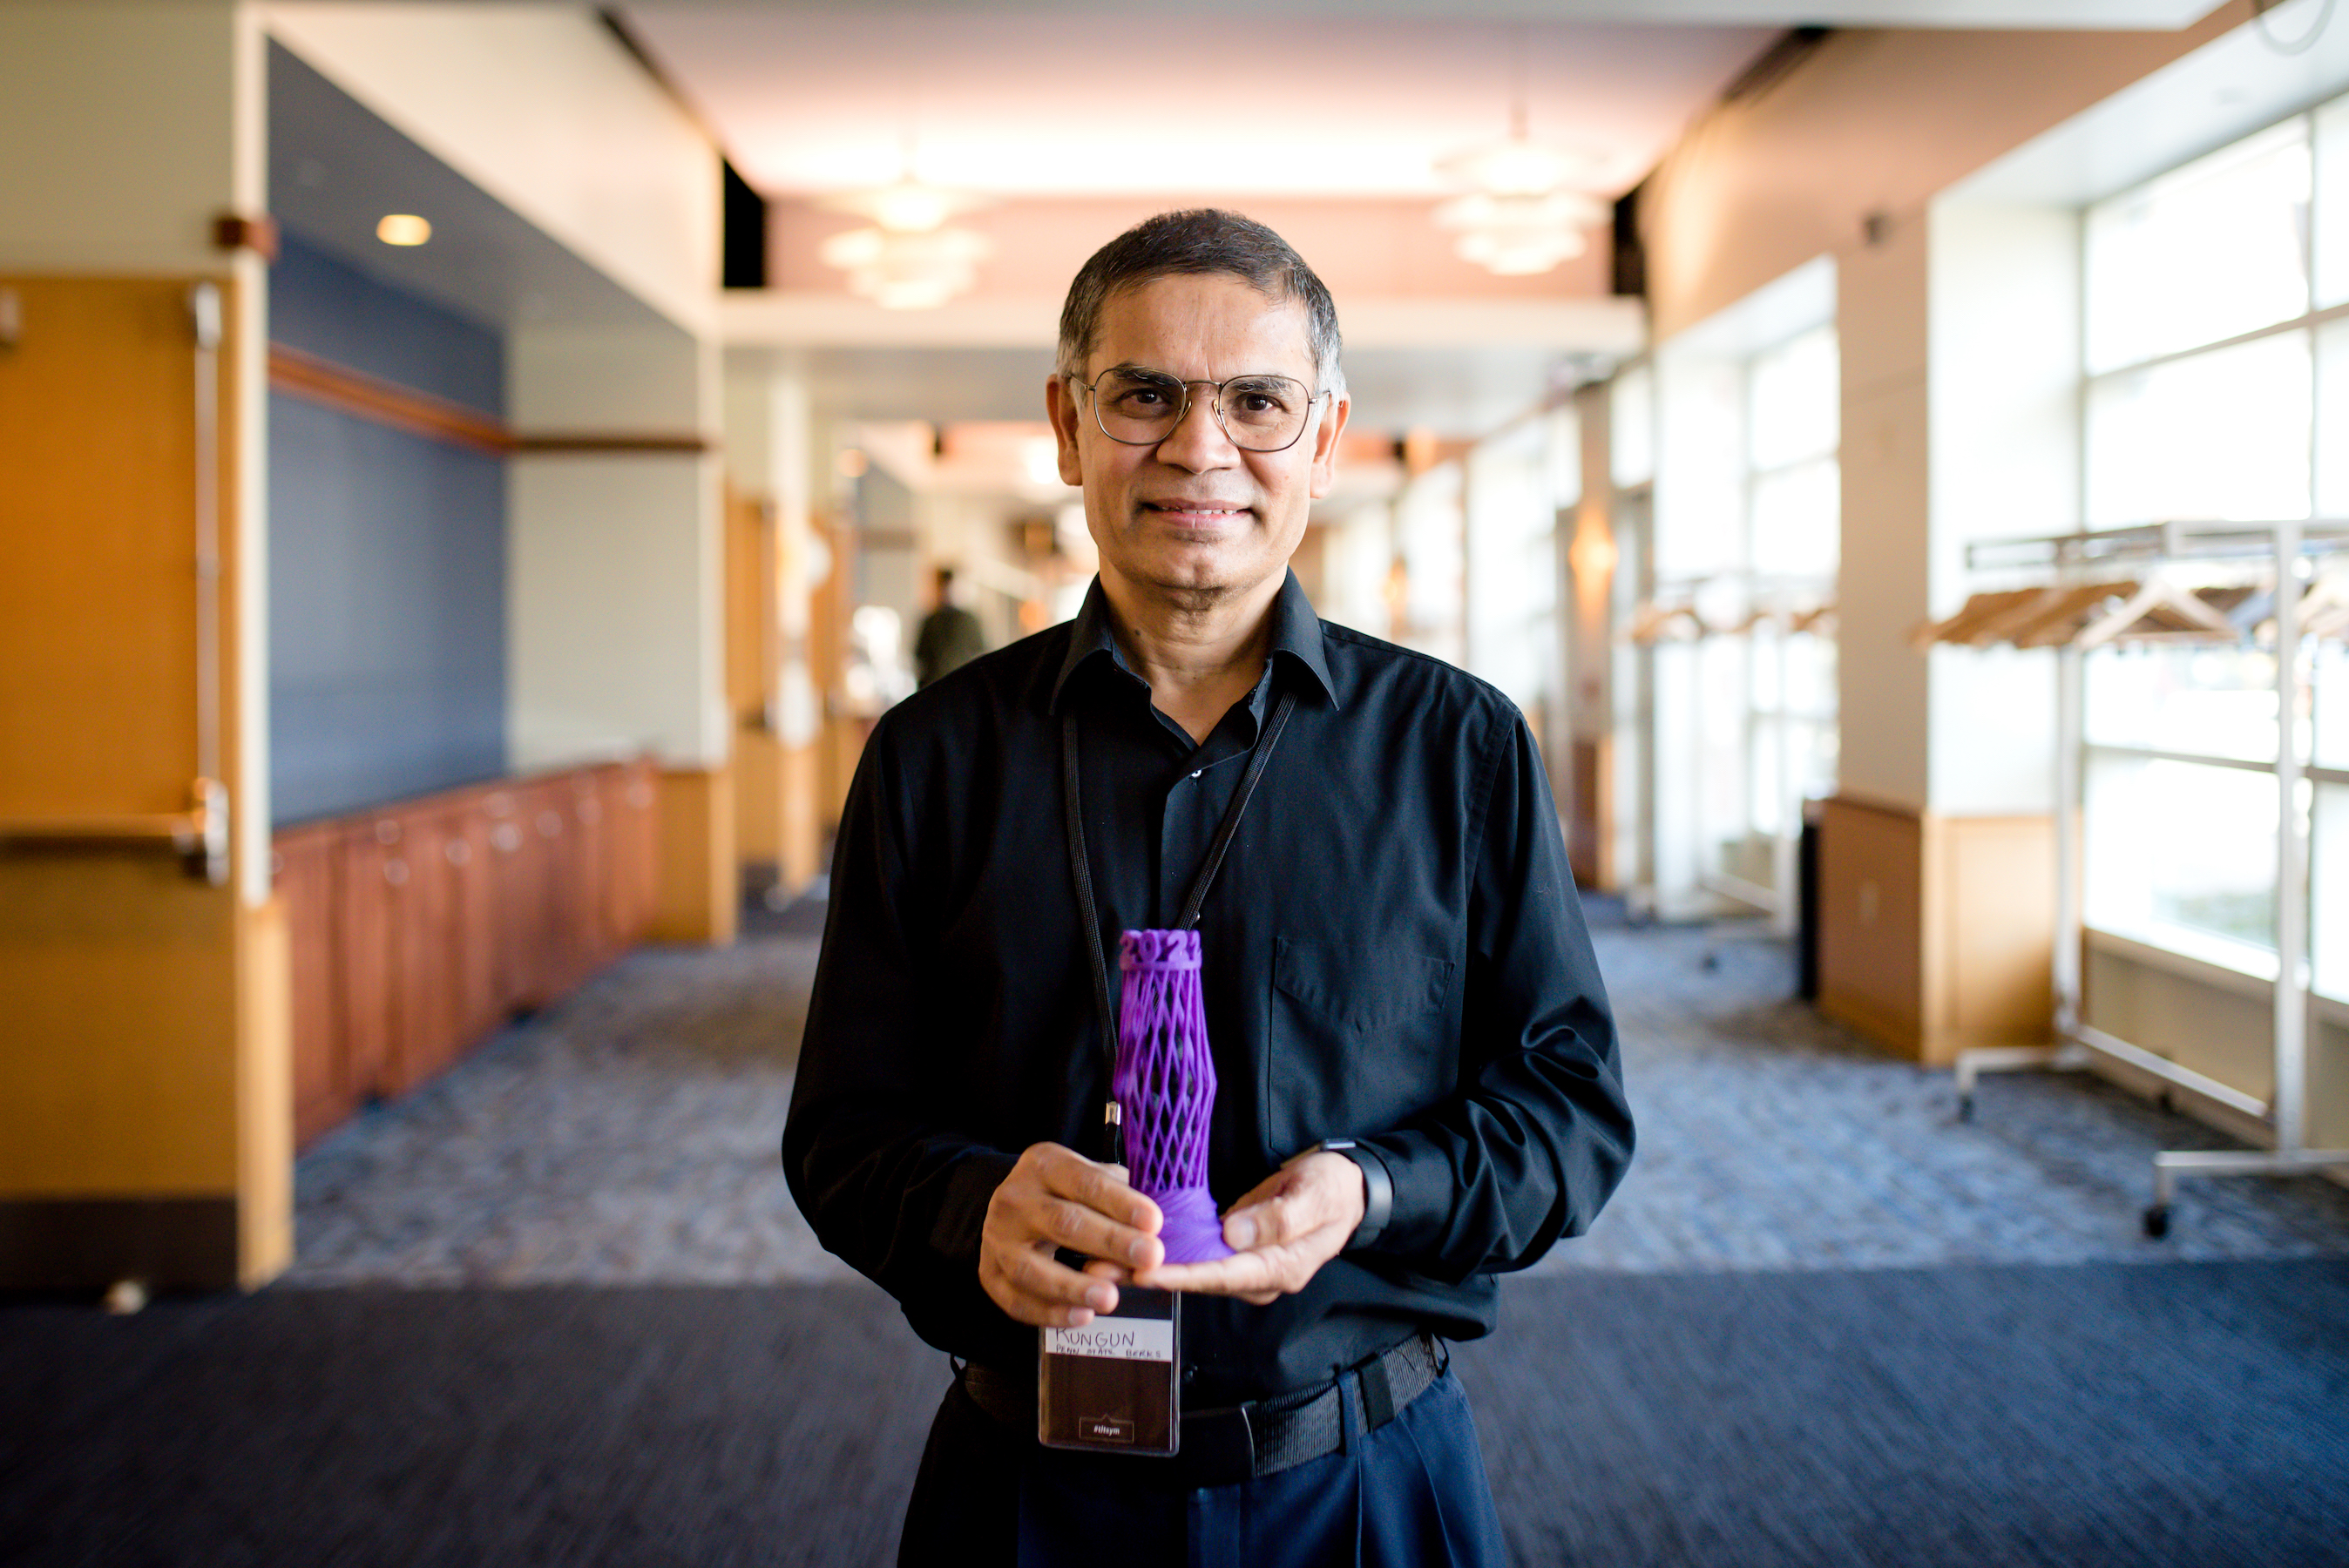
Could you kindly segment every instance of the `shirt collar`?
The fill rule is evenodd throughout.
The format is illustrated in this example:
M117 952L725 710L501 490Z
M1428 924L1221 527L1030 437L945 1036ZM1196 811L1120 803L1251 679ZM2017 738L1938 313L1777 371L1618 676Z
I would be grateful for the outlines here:
M1322 624L1293 571L1288 572L1272 607L1271 663L1285 655L1290 665L1309 674L1332 709L1339 705L1326 659ZM1101 580L1096 576L1072 624L1066 655L1049 694L1048 711L1060 712L1062 695L1071 679L1082 667L1102 659L1139 679L1116 643Z

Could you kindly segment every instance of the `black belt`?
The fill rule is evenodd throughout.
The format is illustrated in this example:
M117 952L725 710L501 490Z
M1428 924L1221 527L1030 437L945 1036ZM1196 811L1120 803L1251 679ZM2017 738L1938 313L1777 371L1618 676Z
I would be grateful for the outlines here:
M1222 1408L1183 1411L1180 1451L1159 1464L1189 1487L1223 1486L1272 1474L1340 1449L1345 1446L1345 1388L1355 1385L1366 1430L1382 1427L1440 1377L1449 1361L1432 1336L1421 1333L1361 1363L1319 1389ZM1013 1375L973 1363L958 1367L958 1384L974 1404L997 1421L1032 1435L1036 1426L1035 1374Z

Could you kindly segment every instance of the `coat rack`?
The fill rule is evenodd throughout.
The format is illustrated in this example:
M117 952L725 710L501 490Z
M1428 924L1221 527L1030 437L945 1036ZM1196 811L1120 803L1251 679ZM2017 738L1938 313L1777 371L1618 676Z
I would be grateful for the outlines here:
M2094 532L1977 542L1967 549L1969 569L2038 572L2056 580L2040 587L1975 595L1953 617L1918 629L1916 645L2053 646L2058 650L2055 836L2058 882L2054 963L2056 1045L1987 1047L1961 1051L1954 1068L1960 1118L1971 1119L1979 1074L2038 1067L2077 1068L2098 1057L2115 1060L2264 1122L2273 1130L2272 1150L2164 1150L2154 1155L2153 1200L2142 1216L2147 1236L2168 1234L2178 1179L2188 1176L2308 1174L2349 1164L2349 1150L2306 1148L2307 1021L2309 1009L2308 824L2298 799L2305 769L2296 720L2309 693L2302 655L2309 637L2349 626L2349 594L2329 580L2311 593L2302 577L2314 559L2349 551L2349 521L2323 520L2270 522L2170 522ZM2276 652L2278 817L2275 923L2278 963L2272 1024L2273 1091L2265 1101L2088 1025L2082 1015L2084 919L2076 869L2085 750L2085 658L2090 649L2125 642L2243 643L2271 622ZM2163 570L2180 562L2266 565L2272 571L2273 588L2184 589Z

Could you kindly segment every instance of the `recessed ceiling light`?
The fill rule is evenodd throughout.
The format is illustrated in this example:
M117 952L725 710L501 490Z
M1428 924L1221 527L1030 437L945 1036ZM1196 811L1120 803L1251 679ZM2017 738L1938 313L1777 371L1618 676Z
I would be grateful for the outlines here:
M427 242L431 235L431 224L423 217L412 214L396 213L384 216L377 226L377 236L384 243L398 246L419 246Z

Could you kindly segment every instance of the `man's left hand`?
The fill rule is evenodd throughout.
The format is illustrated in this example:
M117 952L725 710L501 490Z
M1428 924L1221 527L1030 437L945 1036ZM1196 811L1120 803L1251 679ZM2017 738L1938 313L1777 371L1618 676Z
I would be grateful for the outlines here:
M1259 1306L1303 1289L1321 1266L1339 1253L1363 1218L1367 1198L1361 1169L1344 1155L1317 1150L1286 1163L1238 1202L1224 1217L1224 1235L1236 1255L1211 1263L1159 1265L1133 1274L1133 1283L1150 1288L1235 1295Z

